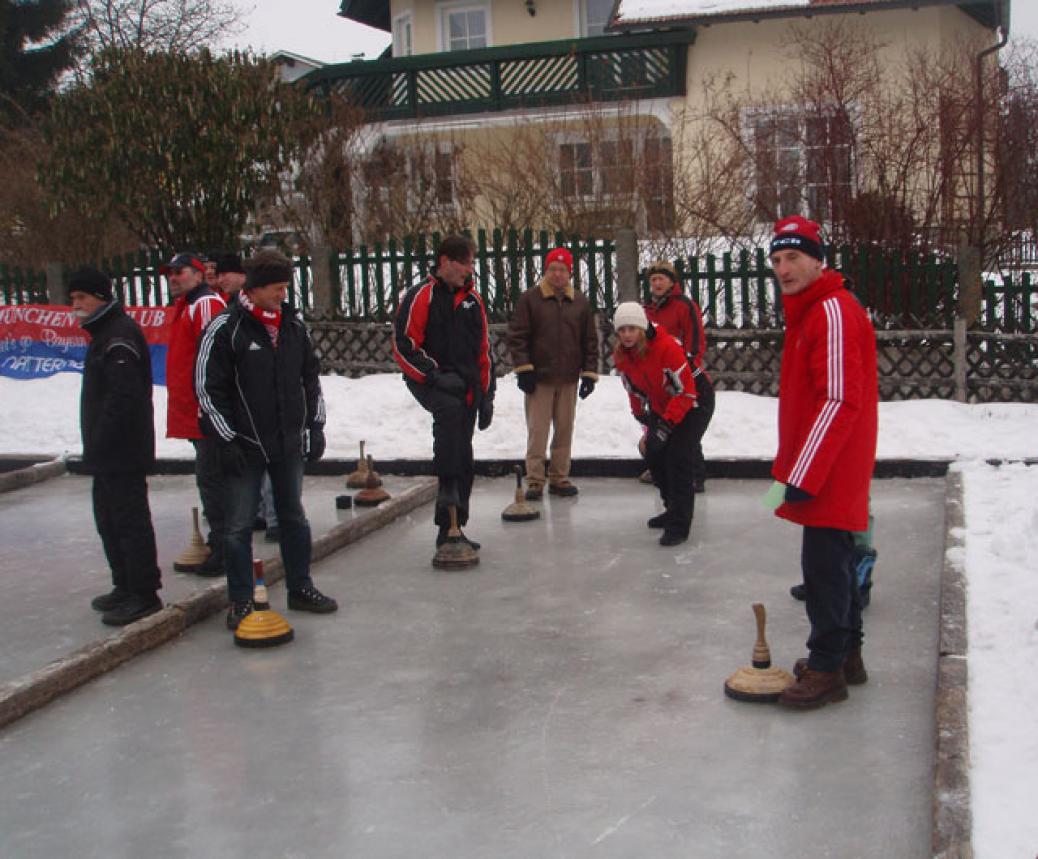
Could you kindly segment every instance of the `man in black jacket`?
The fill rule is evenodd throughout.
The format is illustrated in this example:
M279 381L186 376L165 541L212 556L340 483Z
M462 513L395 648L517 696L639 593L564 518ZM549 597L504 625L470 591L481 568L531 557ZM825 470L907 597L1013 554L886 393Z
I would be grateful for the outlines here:
M455 506L460 527L467 523L474 473L472 438L477 416L480 430L486 430L492 421L495 386L486 314L472 279L474 248L468 237L454 235L444 238L436 252L437 272L403 294L394 323L394 356L416 401L432 415L434 468L440 482L433 522L438 526L437 547L447 538L450 506ZM475 550L480 545L466 539Z
M162 585L150 512L146 476L153 468L155 459L151 361L148 346L140 329L114 299L110 280L96 269L84 268L71 275L69 286L70 303L91 341L85 357L80 409L84 470L93 476L93 506L96 525L112 575L113 591L95 598L90 605L102 613L103 624L123 626L163 608L157 592Z
M230 605L226 623L231 630L253 609L252 534L264 472L270 476L280 527L279 543L286 576L289 608L318 613L335 612L338 604L315 587L310 574L311 530L302 505L303 460L316 461L324 454L325 408L320 386L318 360L303 321L285 300L292 273L291 262L278 252L259 252L247 265L246 286L223 312L206 328L199 350L194 379L204 433L219 440L226 479L226 531L224 555Z

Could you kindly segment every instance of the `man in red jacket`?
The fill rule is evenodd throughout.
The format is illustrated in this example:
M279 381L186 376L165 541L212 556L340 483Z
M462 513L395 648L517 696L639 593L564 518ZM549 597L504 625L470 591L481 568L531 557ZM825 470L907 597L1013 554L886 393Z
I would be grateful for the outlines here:
M811 633L807 643L809 656L795 665L796 683L781 695L779 703L803 710L846 699L848 683L856 686L868 680L860 653L863 638L861 598L853 565L854 534L867 529L869 489L876 451L878 386L874 329L864 308L847 288L841 275L826 268L818 224L794 215L776 223L770 258L782 294L786 331L781 370L779 404L779 446L772 470L776 483L769 494L776 505L776 515L803 526L801 561Z
M482 432L491 425L496 387L486 314L482 299L474 287L473 273L474 245L466 236L448 235L436 249L436 269L423 282L407 290L401 299L394 322L393 355L403 374L408 389L420 405L432 415L433 462L439 485L433 519L438 528L437 547L448 538L450 506L455 508L459 527L467 524L474 471L472 438L476 424ZM477 551L481 545L461 535Z
M224 481L219 446L215 439L204 437L199 424L199 405L194 388L194 366L201 335L211 320L225 308L225 302L207 284L204 278L205 266L197 257L187 253L179 253L159 269L167 278L171 295L174 299L172 322L167 350L166 378L167 396L167 437L190 440L196 451L195 473L204 513L210 529L208 540L210 554L204 563L194 568L176 567L181 571L210 576L223 575L224 505L223 501Z

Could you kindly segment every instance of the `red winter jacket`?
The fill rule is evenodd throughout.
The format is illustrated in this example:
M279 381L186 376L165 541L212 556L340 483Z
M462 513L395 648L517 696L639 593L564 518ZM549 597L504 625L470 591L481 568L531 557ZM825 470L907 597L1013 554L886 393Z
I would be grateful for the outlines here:
M783 297L786 329L780 380L779 413L779 448L771 471L777 481L800 488L814 497L804 502L781 504L775 515L803 525L860 531L868 528L868 498L876 451L878 394L875 333L867 313L837 273L827 269L814 283L798 294Z
M700 309L697 304L684 294L680 283L675 283L672 290L661 299L651 301L643 306L649 321L663 326L670 334L679 339L686 352L692 360L693 370L698 369L702 371L702 361L706 346L705 333Z
M624 384L629 396L632 412L636 418L644 422L652 413L675 425L679 424L696 404L696 386L686 355L679 341L661 328L650 325L647 335L647 350L644 357L638 355L636 350L620 348L616 354L616 367L622 374Z
M199 439L203 438L199 423L199 405L194 388L194 368L197 350L202 333L211 320L225 308L225 302L204 283L175 299L167 349L166 375L167 397L167 438Z
M491 352L487 319L483 303L471 280L464 287L454 290L436 276L429 276L424 282L409 289L400 302L394 323L393 355L404 375L416 383L424 384L429 370L454 371L468 384L467 403L476 405L485 397L493 398L494 393Z

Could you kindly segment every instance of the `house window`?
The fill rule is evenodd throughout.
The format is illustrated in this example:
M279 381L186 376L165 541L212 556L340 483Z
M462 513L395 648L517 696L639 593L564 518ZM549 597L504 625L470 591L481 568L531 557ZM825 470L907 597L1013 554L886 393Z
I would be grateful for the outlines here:
M644 142L644 182L642 186L643 204L645 212L646 229L651 232L667 232L674 227L673 158L671 138L663 137L647 137Z
M605 35L605 28L609 21L613 5L613 0L578 0L580 20L580 34L585 37L592 36Z
M629 194L633 191L635 178L634 151L634 141L630 139L622 140L604 140L599 145L601 168L601 192L605 195L613 195Z
M410 11L394 17L392 24L392 34L393 42L392 51L394 57L409 56L413 55L413 20Z
M485 4L453 4L441 8L440 16L441 50L447 51L464 50L487 47L490 43L489 28L489 7Z
M852 187L852 131L849 119L841 113L826 114L795 112L757 114L750 121L754 159L758 214L763 221L801 213L821 223L832 222L834 211L850 198Z
M570 199L593 196L594 192L594 175L592 157L592 148L590 143L579 142L560 144L560 174L562 195Z
M450 209L455 205L456 199L457 175L457 158L453 147L437 150L434 158L435 174L435 202L438 209Z
M628 138L606 139L595 142L576 141L559 143L559 173L561 194L566 199L582 205L638 213L636 217L648 230L656 232L672 229L674 221L672 147L670 138L651 135L637 136Z

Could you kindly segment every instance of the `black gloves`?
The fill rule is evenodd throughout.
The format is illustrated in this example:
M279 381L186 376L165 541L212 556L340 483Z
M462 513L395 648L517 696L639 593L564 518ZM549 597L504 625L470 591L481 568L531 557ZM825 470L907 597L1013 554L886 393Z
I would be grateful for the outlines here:
M222 469L225 476L236 477L241 476L245 470L247 459L247 452L243 444L235 440L221 444L220 453Z
M484 397L481 401L478 410L478 427L480 431L484 431L490 426L493 419L494 405L493 397Z
M326 447L326 439L322 426L314 426L309 429L309 445L306 456L307 462L315 462L319 460L323 457Z
M532 394L536 387L536 375L534 370L524 370L516 374L516 380L518 388L526 394Z
M646 459L656 458L661 455L668 441L673 428L671 424L663 420L658 420L650 428L646 436Z
M468 385L457 373L450 371L431 370L427 374L426 379L428 384L446 393L460 398L464 398L468 391Z
M580 399L586 399L594 390L596 385L596 381L589 377L585 376L581 378L578 393Z
M792 485L787 484L785 490L784 497L785 503L797 503L812 500L814 496L800 488Z

